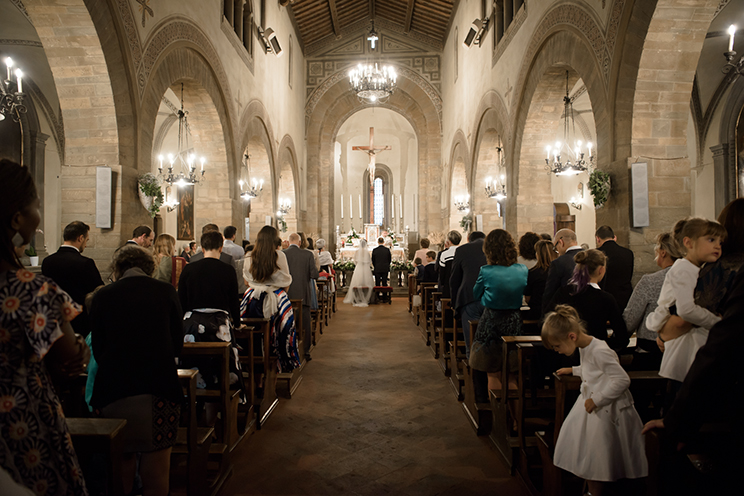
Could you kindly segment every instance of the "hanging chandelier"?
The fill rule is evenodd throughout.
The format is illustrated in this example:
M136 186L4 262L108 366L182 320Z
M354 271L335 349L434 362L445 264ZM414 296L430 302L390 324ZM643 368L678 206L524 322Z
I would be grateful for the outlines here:
M392 66L384 66L380 68L377 63L372 64L360 64L349 72L349 77L352 90L355 92L359 100L364 103L371 102L382 102L386 101L396 88L397 74L395 70Z
M498 155L497 162L499 173L496 180L494 180L490 177L486 178L486 183L485 192L487 197L499 201L503 200L507 198L506 193L505 176L504 172L505 168L503 153L503 149L500 142L496 149Z
M455 198L454 204L458 211L462 213L466 213L470 210L469 198L470 198L468 194L465 195L461 195L456 197Z
M740 58L737 62L732 62L738 53L734 50L734 41L737 28L735 25L731 25L728 30L729 38L728 51L723 53L727 61L727 62L722 69L723 74L728 74L733 70L735 76L739 76L744 75L744 57Z
M263 179L259 180L251 177L250 155L245 152L243 164L246 168L247 172L247 177L245 181L241 178L239 184L241 191L240 197L247 201L258 197L263 189Z
M183 96L183 83L181 83L181 107L177 114L179 123L178 134L178 149L176 154L168 153L167 156L168 164L167 171L163 170L164 160L164 156L159 154L159 178L170 186L175 185L181 187L198 183L203 178L204 172L204 166L206 159L203 157L200 158L201 170L197 173L196 161L196 157L189 145L189 138L190 132L187 120L187 116L188 112L184 111Z
M581 140L575 141L573 149L571 146L571 135L575 138L576 134L575 129L575 122L572 104L573 100L569 95L569 74L566 70L566 95L564 99L564 137L563 141L557 141L554 146L548 145L546 148L547 155L545 161L548 174L552 173L557 176L566 175L574 175L588 171L594 167L594 157L592 153L593 146L591 142L587 142L585 145L588 151L588 161L584 159L585 153L582 148L584 145Z
M288 214L291 208L291 203L289 199L280 199L278 209L277 216L282 217Z
M4 61L7 71L7 76L2 82L0 86L0 121L4 120L7 115L11 115L14 122L20 122L20 113L26 113L27 109L23 103L23 92L22 83L23 73L21 69L17 68L13 71L14 62L11 57L6 57Z

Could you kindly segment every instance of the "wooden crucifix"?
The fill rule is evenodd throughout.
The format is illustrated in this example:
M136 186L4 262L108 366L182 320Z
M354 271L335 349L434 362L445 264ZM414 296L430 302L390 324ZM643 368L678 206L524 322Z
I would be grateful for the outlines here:
M370 183L373 184L375 177L375 159L377 152L386 150L390 150L393 148L389 145L378 147L374 147L374 128L370 126L370 137L369 146L353 146L351 150L358 151L362 151L366 152L369 156L369 163L368 168L370 176Z

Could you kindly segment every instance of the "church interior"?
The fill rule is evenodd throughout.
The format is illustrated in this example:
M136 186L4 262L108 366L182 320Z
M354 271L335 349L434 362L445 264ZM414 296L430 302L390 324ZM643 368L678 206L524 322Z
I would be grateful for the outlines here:
M39 192L41 221L31 244L41 260L59 250L66 224L79 220L91 226L85 256L93 258L105 281L114 253L143 225L176 238L178 251L199 238L203 225L237 226L237 240L253 240L264 225L276 226L283 240L298 230L324 241L334 260L354 258L351 233L364 233L372 245L384 233L401 249L392 258L410 262L422 238L444 241L448 232L507 230L516 241L527 232L554 234L563 227L574 230L579 243L594 249L597 228L611 226L618 244L634 252L633 284L656 270L656 237L689 216L716 220L724 207L744 194L744 1L729 0L0 0L0 69L3 75L0 156L28 168ZM462 372L445 334L445 311L422 290L423 306L415 307L405 274L391 305L349 309L329 299L322 304L314 363L304 363L304 385L287 378L289 400L264 404L249 426L239 426L221 461L202 452L213 481L188 494L558 494L583 494L573 481L559 478L539 435L522 433L523 409L513 410L507 386L494 393L490 435L483 435L483 409L455 383ZM334 408L334 402L357 391L359 404ZM341 440L334 444L310 430Z

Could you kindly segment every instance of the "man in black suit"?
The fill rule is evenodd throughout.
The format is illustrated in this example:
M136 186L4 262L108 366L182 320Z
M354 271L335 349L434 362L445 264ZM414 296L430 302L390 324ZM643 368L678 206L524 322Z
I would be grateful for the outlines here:
M45 258L42 263L42 274L54 280L62 289L68 293L75 302L85 307L85 296L104 283L93 259L83 256L82 254L89 240L89 226L79 221L74 221L65 227L63 234L64 242L57 252ZM71 322L72 326L76 333L87 336L90 331L87 308Z
M554 246L559 256L551 262L548 272L542 303L542 313L545 314L548 306L554 295L561 288L566 286L573 273L575 266L574 255L583 249L578 244L575 232L569 229L560 229L554 236Z
M220 252L219 260L232 266L235 267L232 256L224 252ZM206 234L205 233L214 231L219 232L219 227L215 224L211 223L203 226L202 231L202 235ZM203 251L191 256L189 263L192 263L203 259L204 255Z
M380 237L378 240L378 246L372 251L371 260L374 268L375 286L388 286L388 275L392 258L392 255L390 251L384 244L384 238Z
M606 275L599 284L601 288L614 296L621 312L624 311L631 296L633 289L631 281L634 268L634 253L629 249L621 246L617 244L615 234L611 227L606 225L600 227L595 234L597 248L607 256L606 269Z
M311 251L300 248L301 239L298 233L291 233L288 239L290 246L283 251L286 256L290 274L292 277L292 282L287 293L290 300L302 300L302 309L304 356L307 361L311 360L310 352L311 340L311 327L312 325L310 315L311 296L310 279L318 279L319 273L315 263L314 255Z
M468 242L456 249L452 265L449 281L452 307L456 310L456 314L460 317L466 345L466 353L468 357L470 352L469 331L468 320L479 320L484 309L480 301L476 300L473 295L473 288L478 277L481 267L487 263L483 248L485 234L479 231L475 231L469 234Z
M132 239L128 240L125 244L135 244L144 248L150 248L154 240L155 235L151 228L145 225L141 225L134 229Z

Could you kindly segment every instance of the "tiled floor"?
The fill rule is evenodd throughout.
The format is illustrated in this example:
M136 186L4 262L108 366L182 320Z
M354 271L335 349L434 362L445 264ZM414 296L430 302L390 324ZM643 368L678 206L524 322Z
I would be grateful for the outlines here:
M223 491L223 495L342 495L527 495L519 479L512 477L485 439L479 439L469 425L442 372L423 342L407 311L406 299L394 298L393 304L356 308L341 304L313 353L313 359L305 368L303 381L292 400L283 400L263 428L244 441L234 454L234 473Z

